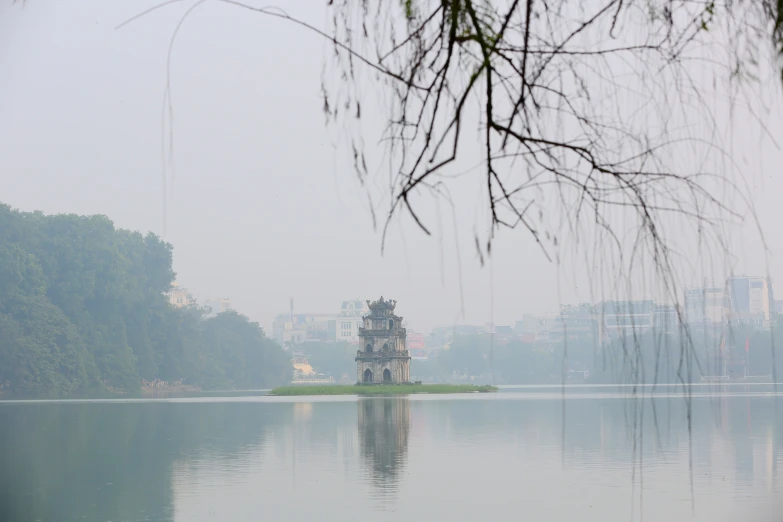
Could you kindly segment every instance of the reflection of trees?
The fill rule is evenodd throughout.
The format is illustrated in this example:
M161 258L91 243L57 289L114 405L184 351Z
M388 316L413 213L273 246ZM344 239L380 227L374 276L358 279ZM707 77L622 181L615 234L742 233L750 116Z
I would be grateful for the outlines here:
M358 401L358 428L361 453L373 484L384 489L395 489L406 460L410 427L410 404L407 398L373 398Z
M299 458L303 475L310 473L311 458L326 458L333 478L333 464L344 458L347 470L359 461L366 481L373 486L374 496L395 496L407 465L411 412L408 398L377 398L352 401L283 404L257 403L138 403L0 404L0 520L86 520L172 520L174 469L206 457L211 463L247 461L247 446L266 447L256 458L290 459L295 467ZM655 399L655 413L649 398L645 398L641 424L633 422L641 402L628 399L566 399L564 417L559 389L553 387L551 400L522 400L507 391L470 400L421 401L415 407L427 420L417 425L417 439L451 450L466 441L503 446L503 450L523 458L515 464L531 468L561 454L567 468L588 470L598 466L625 470L643 438L645 474L657 467L655 461L678 461L688 454L689 436L683 397ZM709 398L693 398L693 469L734 473L725 480L756 489L759 485L779 492L778 466L783 460L783 415L772 397L718 397L716 388ZM358 417L358 452L354 442ZM754 386L749 391L762 391L768 387ZM732 385L726 391L745 391ZM570 388L566 397L580 393ZM238 465L230 473L241 473Z
M79 403L75 404L46 404L0 405L0 445L3 457L0 473L0 520L133 520L145 518L164 520L173 518L172 463L186 455L196 453L216 453L223 459L238 458L237 454L246 445L259 443L267 426L280 424L287 409L257 404L155 404Z

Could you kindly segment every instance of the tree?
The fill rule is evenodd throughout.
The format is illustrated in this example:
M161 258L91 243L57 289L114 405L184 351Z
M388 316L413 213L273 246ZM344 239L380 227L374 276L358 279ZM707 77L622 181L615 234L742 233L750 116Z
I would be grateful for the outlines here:
M1 245L0 250L0 299L4 300L22 296L39 296L44 293L46 286L45 281L41 267L36 257L26 252L17 245Z
M273 387L290 381L293 369L288 355L273 341L266 337L258 323L250 321L247 317L230 309L204 321L204 339L208 352L221 361L226 377L234 388L245 389Z
M78 393L88 393L99 387L97 370L83 341L74 326L60 310L41 297L18 297L1 304L0 313L0 381L14 393L23 396L65 397Z
M22 213L0 204L0 389L19 396L67 397L76 394L96 394L103 390L138 393L141 380L181 381L208 388L273 386L290 380L291 364L281 348L265 336L259 325L234 312L206 320L201 307L172 308L164 294L173 282L172 247L154 235L115 229L108 217Z

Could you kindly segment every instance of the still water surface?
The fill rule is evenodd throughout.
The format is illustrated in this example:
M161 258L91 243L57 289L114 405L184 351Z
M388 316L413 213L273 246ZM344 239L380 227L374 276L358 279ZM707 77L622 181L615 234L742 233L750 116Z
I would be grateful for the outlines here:
M258 396L122 401L0 402L0 521L340 521L365 520L392 521L579 521L682 520L772 522L783 520L783 484L779 475L783 458L783 411L776 407L781 400L769 385L692 388L692 428L689 435L686 402L675 388L657 388L655 401L650 399L651 388L642 388L646 398L633 397L631 388L567 387L564 396L560 388L532 387L506 388L495 394L358 399L354 397L280 398Z

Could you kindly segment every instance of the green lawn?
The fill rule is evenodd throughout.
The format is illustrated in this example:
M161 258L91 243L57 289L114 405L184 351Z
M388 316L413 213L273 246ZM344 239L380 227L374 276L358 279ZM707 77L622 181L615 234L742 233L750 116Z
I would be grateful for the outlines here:
M438 384L403 384L399 385L337 385L301 386L286 386L272 389L269 395L284 396L329 395L401 395L421 393L438 394L467 393L479 392L483 393L497 391L496 387L487 385L483 386L472 385Z

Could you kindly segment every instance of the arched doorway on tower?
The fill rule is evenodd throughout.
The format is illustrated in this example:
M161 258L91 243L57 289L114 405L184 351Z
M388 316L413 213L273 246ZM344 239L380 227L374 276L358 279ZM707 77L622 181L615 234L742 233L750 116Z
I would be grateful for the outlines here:
M364 372L363 377L363 382L367 383L371 383L373 380L373 375L371 370L367 368Z
M388 368L383 370L383 381L386 382L391 382L392 379L390 370Z

